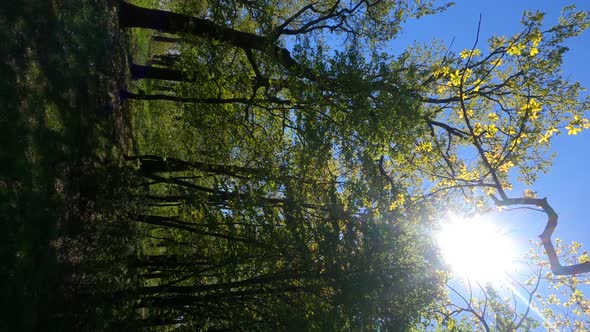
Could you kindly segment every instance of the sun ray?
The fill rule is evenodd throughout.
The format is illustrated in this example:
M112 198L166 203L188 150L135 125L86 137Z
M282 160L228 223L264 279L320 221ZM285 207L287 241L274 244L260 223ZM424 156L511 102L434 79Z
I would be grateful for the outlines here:
M512 285L508 283L507 284L507 285L510 289L523 303L527 305L531 312L532 312L536 315L541 319L543 323L550 323L546 318L544 314L532 303L532 298L530 302L529 303L529 299L525 297L522 293L522 292L517 289Z

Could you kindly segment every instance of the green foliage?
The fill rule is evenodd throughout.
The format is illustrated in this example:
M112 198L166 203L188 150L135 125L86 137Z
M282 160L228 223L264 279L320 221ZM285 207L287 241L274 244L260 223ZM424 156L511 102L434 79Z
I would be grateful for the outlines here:
M182 55L172 68L181 70L190 80L174 83L174 95L194 102L175 104L164 101L149 102L150 121L159 124L140 140L140 154L131 161L144 184L145 210L134 219L140 223L144 240L137 264L140 284L125 295L138 300L145 313L134 324L200 326L204 329L287 330L398 330L407 328L419 320L422 309L438 295L443 275L437 272L438 257L425 231L431 221L428 205L415 205L405 201L406 187L383 175L383 155L390 149L410 149L414 137L422 134L418 99L409 92L417 79L407 74L391 57L374 52L368 56L360 51L368 38L362 25L356 27L359 40L341 51L331 52L319 43L320 27L308 37L303 31L290 60L282 60L264 49L241 48L204 35L182 34L182 43L174 46ZM254 25L275 23L281 16L256 16L254 21L245 13L264 9L251 7L233 8L221 3L196 8L180 2L177 8L198 16L210 9L210 20L244 31L273 34L278 30ZM311 10L297 20L313 15ZM296 61L288 67L285 62Z
M386 41L394 37L404 19L439 11L430 3L382 3L368 8L328 1L310 4L275 2L227 2L180 1L170 4L175 10L195 17L160 14L163 21L176 20L160 30L178 35L181 41L163 52L178 55L174 63L157 66L180 72L184 78L173 83L173 89L149 104L151 118L158 120L132 162L142 180L146 209L136 217L144 232L143 253L138 258L142 275L134 295L146 312L136 324L202 326L206 329L234 329L238 316L248 330L286 329L323 330L398 330L416 324L433 298L439 299L445 277L427 233L437 212L456 205L464 209L481 208L484 194L498 193L505 200L512 168L520 171L522 181L529 183L550 164L543 156L552 136L563 127L572 135L589 126L583 115L589 101L579 100L580 86L561 77L559 70L565 48L559 45L587 28L587 17L570 7L556 27L541 31L542 13L525 13L523 32L509 38L492 36L485 51L477 45L456 55L434 45L412 49L396 58L382 52ZM511 311L500 293L486 289L486 309L497 314L493 319L481 315L482 303L466 303L477 321L457 320L449 310L437 329L468 330L475 324L496 326L500 329L533 329L536 323L524 314L508 318ZM151 27L150 22L134 21L123 14L121 18L137 27ZM343 40L341 47L327 41L333 33Z
M590 21L586 13L568 7L557 25L547 29L543 28L543 12L525 13L522 21L523 30L511 37L493 36L488 40L487 51L479 42L470 49L466 49L457 56L442 49L411 49L408 53L409 62L417 68L427 68L419 71L423 82L422 98L428 123L431 128L430 147L415 155L414 160L419 160L415 169L435 185L431 188L438 192L464 190L468 187L482 189L485 194L497 192L502 196L511 186L509 174L514 170L520 173L518 180L528 184L533 183L538 173L546 171L551 162L546 153L552 138L563 131L572 136L590 125L583 117L590 105L589 100L580 98L582 87L576 82L570 82L561 75L560 68L566 48L562 46L565 40L578 35L586 29Z

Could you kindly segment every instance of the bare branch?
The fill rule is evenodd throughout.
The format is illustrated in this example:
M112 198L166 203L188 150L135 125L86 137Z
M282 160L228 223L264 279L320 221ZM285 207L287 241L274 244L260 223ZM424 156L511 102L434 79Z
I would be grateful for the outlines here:
M561 265L552 242L551 237L558 223L558 216L554 209L551 207L546 198L529 198L525 197L521 198L507 198L498 199L495 195L490 196L497 206L527 205L540 207L547 216L548 218L546 226L543 232L539 237L543 245L549 260L552 272L556 275L573 275L590 272L590 262L587 262L565 266Z
M428 125L432 126L436 126L442 128L451 134L457 136L461 138L464 138L470 134L468 133L456 128L444 123L439 122L428 118L425 118L426 121Z
M275 29L275 35L278 37L284 29L296 19L305 13L306 11L311 9L313 12L313 7L315 3L314 3L306 5L297 12L287 19L280 25Z
M395 189L395 184L392 178L389 176L384 168L383 164L384 162L384 156L382 155L379 160L378 163L380 174L385 177L387 181L391 186L392 193Z
M529 295L528 298L527 308L525 312L522 316L521 319L514 329L515 330L517 331L524 322L530 311L533 296L537 291L540 284L542 272L543 268L541 267L538 272L537 275L537 280L534 287L531 291L527 291ZM517 282L523 289L524 287L521 283Z

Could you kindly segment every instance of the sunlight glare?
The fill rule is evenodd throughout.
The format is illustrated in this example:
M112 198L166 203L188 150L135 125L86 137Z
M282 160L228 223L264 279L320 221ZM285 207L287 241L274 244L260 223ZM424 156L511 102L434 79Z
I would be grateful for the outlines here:
M455 275L472 280L485 283L497 283L504 280L506 273L514 269L515 252L510 237L489 219L481 216L467 219L453 215L449 215L448 221L443 224L436 237L442 256Z

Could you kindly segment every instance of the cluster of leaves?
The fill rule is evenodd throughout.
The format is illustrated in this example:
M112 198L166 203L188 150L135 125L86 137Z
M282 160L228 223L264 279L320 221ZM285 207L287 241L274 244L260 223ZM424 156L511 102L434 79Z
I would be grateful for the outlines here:
M586 295L590 290L590 279L584 275L560 276L555 276L548 272L541 276L549 286L546 292L535 294L537 300L534 306L540 313L542 320L543 327L549 331L583 331L590 329L590 322L588 318L590 314L590 302ZM563 261L569 264L577 264L590 261L587 251L580 252L582 245L575 241L569 243L565 243L558 238L555 239L556 248L556 252ZM530 256L531 263L541 267L549 265L539 245L537 245L538 250L531 250Z
M579 97L582 87L577 83L571 83L560 75L561 60L567 48L562 45L564 41L581 33L590 24L586 13L575 11L575 7L566 7L559 25L547 29L543 27L543 12L526 12L522 21L523 31L511 37L496 36L489 38L487 51L479 48L479 42L456 55L446 50L438 51L439 56L434 56L430 48L428 58L419 56L425 52L418 50L410 50L408 55L417 67L423 68L423 100L425 105L427 121L431 129L431 137L427 138L428 149L418 149L416 170L427 177L439 191L460 190L464 192L468 187L483 189L484 194L499 193L502 197L504 191L512 188L510 170L519 171L518 180L528 184L533 183L538 173L546 171L551 159L546 152L553 137L565 130L570 135L576 135L583 129L589 128L588 120L584 118L584 112L588 109L590 100Z

